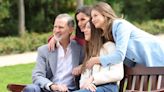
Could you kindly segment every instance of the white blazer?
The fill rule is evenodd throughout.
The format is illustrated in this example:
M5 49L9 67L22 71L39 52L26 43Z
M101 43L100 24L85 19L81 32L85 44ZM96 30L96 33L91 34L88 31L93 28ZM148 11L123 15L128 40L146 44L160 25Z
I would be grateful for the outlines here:
M80 85L80 86L83 85L83 84L87 78L88 79L91 75L92 76L94 77L94 81L92 82L96 85L99 85L108 83L115 82L119 83L122 79L124 75L123 66L123 61L119 62L121 63L106 66L104 67L100 65L97 65L99 64L93 66L93 68L89 70L88 68L84 73L81 74ZM102 47L100 51L100 56L110 54L114 52L116 47L114 43L112 42L107 42L103 45L103 49Z

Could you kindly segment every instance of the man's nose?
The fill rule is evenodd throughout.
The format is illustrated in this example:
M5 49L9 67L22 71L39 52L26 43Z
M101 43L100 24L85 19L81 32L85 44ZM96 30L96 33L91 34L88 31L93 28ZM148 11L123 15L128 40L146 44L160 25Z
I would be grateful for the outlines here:
M57 33L60 32L59 28L55 28L53 31L55 32L53 33Z

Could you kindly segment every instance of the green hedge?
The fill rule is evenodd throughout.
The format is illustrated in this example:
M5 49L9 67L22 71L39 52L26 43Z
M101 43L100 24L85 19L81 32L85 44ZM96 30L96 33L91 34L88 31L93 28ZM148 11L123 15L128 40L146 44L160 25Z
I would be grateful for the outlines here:
M135 22L133 22L135 25L145 31L155 35L159 34L164 33L164 19L162 20L153 20L145 21L141 23Z
M0 55L10 54L17 53L21 53L29 51L36 51L37 48L42 45L47 43L47 41L48 37L52 34L50 31L49 33L39 34L35 33L27 34L23 37L10 37L0 38ZM152 20L140 23L136 22L132 22L133 24L142 29L150 33L155 35L156 34L164 33L164 19L162 20Z
M40 34L34 33L30 33L32 34L26 34L25 36L21 37L10 37L0 38L0 55L10 54L17 53L22 53L28 51L36 51L38 47L42 45L47 43L47 41L48 37L52 34L50 33Z

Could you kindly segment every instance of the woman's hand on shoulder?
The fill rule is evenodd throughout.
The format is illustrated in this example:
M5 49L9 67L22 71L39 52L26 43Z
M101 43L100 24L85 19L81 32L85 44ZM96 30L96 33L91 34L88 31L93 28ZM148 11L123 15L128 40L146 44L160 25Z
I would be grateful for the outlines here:
M56 42L54 38L54 36L49 40L48 45L48 50L50 51L54 51L55 50L55 46Z

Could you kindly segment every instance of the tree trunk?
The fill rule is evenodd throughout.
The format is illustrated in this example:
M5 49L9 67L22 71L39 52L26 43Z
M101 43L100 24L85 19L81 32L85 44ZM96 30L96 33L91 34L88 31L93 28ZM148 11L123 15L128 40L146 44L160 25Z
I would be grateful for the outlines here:
M19 23L18 27L19 31L19 35L22 36L25 34L25 13L24 4L24 0L19 0L18 3L19 17Z
M76 0L77 2L77 8L78 8L84 5L84 1L82 0Z

